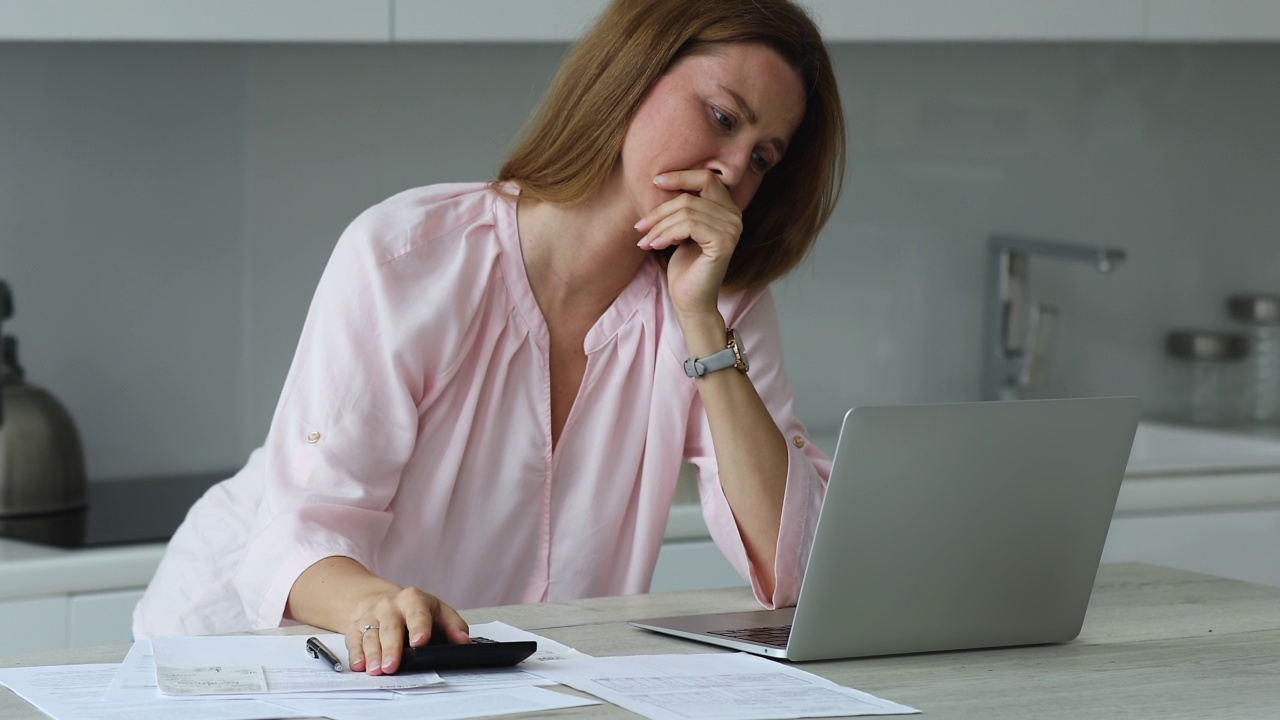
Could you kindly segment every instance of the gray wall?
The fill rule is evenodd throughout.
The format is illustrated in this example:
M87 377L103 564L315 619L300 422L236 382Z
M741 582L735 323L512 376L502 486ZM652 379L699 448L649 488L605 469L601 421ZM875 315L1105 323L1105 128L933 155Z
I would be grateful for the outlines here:
M93 479L237 467L266 431L314 285L337 236L357 212L400 189L433 182L489 179L559 62L564 46L309 46L0 44L0 273L15 289L18 314L4 329L19 336L29 377L60 397L80 423ZM997 229L1123 246L1131 260L1111 275L1044 262L1032 266L1033 293L1063 310L1051 382L1040 395L1137 393L1155 413L1175 402L1159 340L1169 327L1223 325L1222 298L1236 290L1280 290L1280 83L1278 46L964 45L884 44L835 47L852 152L844 199L811 260L778 286L789 367L801 416L816 430L830 429L850 404L968 399L977 396L983 245L986 234Z

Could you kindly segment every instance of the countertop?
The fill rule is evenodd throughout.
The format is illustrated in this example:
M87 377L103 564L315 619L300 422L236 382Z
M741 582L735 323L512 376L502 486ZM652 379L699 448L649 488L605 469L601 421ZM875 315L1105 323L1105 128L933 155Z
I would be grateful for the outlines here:
M920 709L929 720L1075 719L1093 717L1158 718L1165 720L1217 717L1273 719L1280 704L1280 685L1274 682L1280 653L1280 589L1141 564L1101 566L1081 635L1073 642L1051 645L804 663L800 668L845 685ZM635 629L625 623L634 618L756 608L748 588L654 594L463 611L471 624L499 620L541 634L592 655L718 652L710 646ZM128 649L125 644L8 657L0 662L4 666L120 662ZM6 689L0 688L0 716L10 720L39 720L45 716ZM590 717L635 717L607 703L591 709ZM582 718L581 710L540 713L537 717ZM270 633L309 632L304 626Z
M76 549L67 549L0 538L0 601L18 598L144 587L154 574L165 548L165 543L156 543Z

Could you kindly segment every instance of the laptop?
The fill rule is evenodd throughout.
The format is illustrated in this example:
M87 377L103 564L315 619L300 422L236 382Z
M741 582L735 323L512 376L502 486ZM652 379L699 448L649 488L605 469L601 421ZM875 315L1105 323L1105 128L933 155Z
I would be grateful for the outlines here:
M853 408L845 415L801 590L795 608L635 620L636 627L791 661L814 660L1067 642L1079 636L1140 414L1138 398L1115 397Z

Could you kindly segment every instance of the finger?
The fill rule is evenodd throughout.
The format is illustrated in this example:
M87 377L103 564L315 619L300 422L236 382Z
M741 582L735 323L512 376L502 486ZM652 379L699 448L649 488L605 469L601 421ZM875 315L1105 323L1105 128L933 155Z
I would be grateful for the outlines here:
M426 644L430 635L432 623L432 616L424 607L417 607L406 612L406 625L409 635L411 646L418 647Z
M731 253L739 232L737 226L721 218L714 218L691 213L679 213L659 222L657 226L646 235L638 245L643 248L659 250L691 239L707 253L718 254L717 249L724 247Z
M695 192L701 197L711 200L721 205L734 206L728 190L718 174L710 170L702 169L675 171L660 174L654 178L654 184L662 189L674 191L688 191Z
M382 675L382 657L381 626L387 624L385 621L380 620L369 623L375 628L362 633L361 645L365 659L366 672L371 675Z
M350 669L354 672L362 672L365 670L364 663L365 662L361 630L358 628L344 634L344 639L348 653L348 662ZM364 627L362 623L360 627Z
M383 622L378 634L381 647L381 670L383 674L392 674L397 670L401 659L404 645L405 625L403 618L397 617L391 622Z
M437 628L445 634L446 639L455 644L469 644L471 640L469 634L469 625L452 607L441 601L438 601L435 620Z
M681 193L676 197L661 204L653 209L635 225L636 229L642 232L649 232L663 219L684 210L698 211L714 217L721 217L729 221L740 221L741 212L733 203L721 204L693 193Z

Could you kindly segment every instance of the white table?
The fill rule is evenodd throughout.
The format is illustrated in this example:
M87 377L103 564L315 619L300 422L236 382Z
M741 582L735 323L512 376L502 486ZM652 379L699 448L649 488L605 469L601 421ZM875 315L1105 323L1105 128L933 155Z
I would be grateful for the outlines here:
M927 719L969 718L989 720L1111 717L1176 719L1229 717L1235 719L1280 717L1280 589L1140 564L1102 566L1082 634L1075 642L1057 645L807 663L801 668L836 681L922 710ZM501 620L554 639L593 655L707 652L711 647L641 631L624 624L627 619L700 611L750 609L755 605L746 589L732 588L473 610L462 614L472 623ZM0 661L0 665L33 665L120 661L128 646L116 645L11 657ZM0 689L0 717L10 720L32 720L45 717L6 689ZM545 714L549 717L636 717L610 705Z

